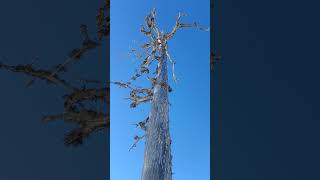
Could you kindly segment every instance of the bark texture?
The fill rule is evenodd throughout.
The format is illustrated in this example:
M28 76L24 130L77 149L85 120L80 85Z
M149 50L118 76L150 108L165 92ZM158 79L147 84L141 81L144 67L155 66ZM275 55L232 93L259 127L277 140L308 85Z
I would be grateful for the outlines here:
M167 60L166 51L165 47L161 47L161 56L160 60L158 64L158 72L155 85L153 94L153 98L151 107L151 111L149 115L149 120L147 124L145 144L144 160L142 176L141 180L172 180L171 141L169 129L169 118L168 85Z

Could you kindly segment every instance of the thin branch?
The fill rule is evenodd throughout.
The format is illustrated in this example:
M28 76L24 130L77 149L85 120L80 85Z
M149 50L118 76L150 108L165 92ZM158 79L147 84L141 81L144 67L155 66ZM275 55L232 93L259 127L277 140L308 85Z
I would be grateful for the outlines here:
M90 89L78 89L74 91L69 95L65 95L64 108L67 109L73 108L77 106L81 102L90 100L91 101L96 101L100 100L102 102L109 103L109 88L92 88Z
M176 78L175 71L175 66L176 62L173 60L172 60L170 55L169 54L168 50L166 50L166 54L169 60L172 65L172 73L173 79L176 84L178 83L178 79Z
M94 132L97 131L107 128L109 128L110 124L110 119L108 114L103 113L99 113L95 111L89 110L83 110L79 111L73 110L68 110L68 111L61 114L45 116L42 120L45 122L55 121L61 119L65 121L65 122L69 122L78 124L79 127L69 132L66 137L65 140L66 145L78 145L82 143L84 139Z
M200 30L209 31L209 28L202 27L200 26L195 22L191 24L184 24L180 23L180 21L181 17L186 16L188 15L180 13L179 13L176 19L176 23L171 32L170 33L166 33L165 36L166 36L166 40L170 40L174 35L177 31L178 29L183 28L195 27L199 29Z
M149 118L148 116L145 120L132 124L136 126L136 128L139 128L143 130L144 131L146 131L147 125L147 123Z
M140 137L136 135L134 138L135 142L133 144L130 148L129 151L131 151L135 146L136 148L137 143L146 136L144 135Z
M119 86L120 87L124 88L128 88L132 89L130 85L132 84L130 82L126 83L116 82L111 82L111 83Z
M43 69L37 70L32 67L32 65L19 65L13 66L1 63L0 64L0 69L4 69L8 71L26 74L26 75L31 76L35 79L40 79L45 80L49 83L60 85L66 89L69 90L73 90L74 88L67 82L59 77L58 76L58 75L51 76L52 72L47 70L41 70ZM29 82L28 84L27 82L27 86L28 86L33 82Z

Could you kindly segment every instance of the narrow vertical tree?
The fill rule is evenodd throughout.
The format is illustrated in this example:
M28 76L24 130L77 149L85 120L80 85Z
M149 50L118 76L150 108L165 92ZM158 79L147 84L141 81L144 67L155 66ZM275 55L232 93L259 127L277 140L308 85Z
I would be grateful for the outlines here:
M129 99L133 101L130 107L135 107L142 102L151 102L151 110L145 121L137 123L138 126L146 132L142 137L135 136L135 142L133 148L140 139L145 138L145 142L144 161L141 180L172 180L172 167L171 144L171 140L169 128L169 100L168 95L172 90L168 81L168 61L172 66L173 79L176 83L177 80L175 76L174 68L175 62L170 57L168 50L168 41L173 38L178 29L188 27L195 27L201 30L209 30L206 28L200 27L197 23L187 24L180 23L180 19L185 14L178 14L175 25L170 33L160 32L156 22L156 10L154 9L145 17L145 26L141 26L140 31L148 37L151 40L142 46L142 54L137 55L137 58L144 58L136 75L130 79L135 80L143 74L151 74L149 69L154 62L156 63L155 77L151 78L147 77L151 82L151 87L142 89L133 88L131 80L127 83L113 82L115 84L131 89Z

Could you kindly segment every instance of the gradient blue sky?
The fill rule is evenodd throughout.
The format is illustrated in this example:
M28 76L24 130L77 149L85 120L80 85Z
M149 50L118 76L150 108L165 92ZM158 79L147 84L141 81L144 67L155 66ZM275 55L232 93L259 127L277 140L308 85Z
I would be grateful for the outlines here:
M209 179L210 173L210 122L210 102L209 51L210 33L193 29L181 29L169 43L169 48L172 58L176 60L176 73L180 81L178 85L172 84L173 91L170 95L170 101L172 105L170 108L170 114L173 156L173 179L180 180ZM177 1L141 1L120 0L118 1L112 1L111 12L111 58L110 67L111 81L128 81L133 74L137 64L133 62L128 53L131 49L144 42L148 39L139 32L140 25L144 23L144 18L153 7L157 7L158 23L161 30L170 31L174 24L176 15L180 12L187 12L190 16L182 19L183 22L189 23L196 21L202 25L209 27L209 0ZM140 179L143 160L143 153L144 143L140 142L136 148L129 152L128 151L133 142L133 136L137 133L142 134L131 124L144 119L148 113L149 105L143 105L134 109L129 107L130 102L123 99L129 96L127 89L121 89L116 86L111 86L111 163L111 180L127 180ZM169 73L169 78L172 83L172 77ZM141 85L146 85L141 80Z

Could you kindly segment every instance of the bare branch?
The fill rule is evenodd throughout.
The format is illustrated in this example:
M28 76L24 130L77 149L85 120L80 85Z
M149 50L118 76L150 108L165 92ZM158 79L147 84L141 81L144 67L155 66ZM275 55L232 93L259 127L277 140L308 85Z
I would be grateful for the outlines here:
M176 78L175 71L175 66L176 62L173 60L172 60L170 55L168 51L169 50L166 50L166 54L168 58L172 65L172 71L173 79L175 83L178 83L178 79Z
M141 137L136 135L135 137L134 135L134 140L135 140L134 144L130 147L129 151L130 151L134 148L135 148L138 142L145 137L145 135L141 136Z
M209 28L202 27L200 26L195 22L191 24L184 24L180 23L181 16L182 17L187 15L185 14L179 13L176 19L176 23L171 32L170 33L166 33L165 36L166 36L166 40L168 40L172 38L177 31L178 29L183 28L195 27L199 29L200 30L209 31Z
M132 124L136 126L136 128L139 128L143 130L144 131L146 131L147 125L147 123L149 119L149 118L148 116L145 120Z
M138 95L134 96L129 97L131 98L126 98L131 100L133 101L130 105L130 107L134 108L138 106L140 103L144 103L149 102L153 99L153 97L149 95L141 97L142 96L137 96Z
M148 29L147 31L143 25L142 25L140 29L141 32L152 39L152 41L155 41L157 36L158 37L159 37L161 33L160 32L155 22L156 12L156 11L154 8L153 11L152 11L146 16L145 20L145 24ZM154 30L155 34L153 32Z
M99 8L96 17L96 27L97 35L99 40L102 40L103 38L108 36L110 32L110 18L111 17L107 16L107 10L109 9L110 5L110 4L109 0L106 0L106 1L103 7Z
M78 145L82 143L84 139L93 133L110 127L110 117L109 113L99 112L99 104L104 103L102 104L110 105L109 96L110 92L109 88L100 87L90 88L78 88L80 83L74 84L76 86L73 86L60 77L62 73L67 71L67 66L80 60L89 50L94 49L102 44L103 38L108 36L110 31L110 18L108 14L108 10L110 5L110 0L104 0L105 4L99 9L96 18L96 29L97 41L90 38L87 26L83 24L80 27L80 32L82 36L82 41L80 47L73 49L65 60L61 64L57 64L52 70L39 69L33 68L34 61L30 64L21 65L21 64L13 66L2 63L0 63L0 69L17 73L21 73L33 77L26 84L27 88L39 79L44 80L51 84L62 86L69 93L64 96L64 112L54 115L44 116L42 120L45 122L60 120L59 119L75 124L79 126L68 133L65 138L66 145ZM91 83L95 83L95 85L100 85L100 81L90 80L80 80L85 85ZM84 105L91 106L93 102L95 107L88 108Z
M123 88L128 88L132 89L130 86L131 83L130 82L126 83L116 82L111 82L111 83L119 86Z
M48 122L57 120L61 119L67 122L75 123L79 125L79 127L75 129L68 133L65 139L66 146L67 145L78 145L82 143L84 139L94 132L97 131L104 129L110 126L110 116L104 113L99 113L95 111L89 110L82 110L78 111L69 109L68 111L61 114L46 116L41 119L45 122Z
M73 90L74 88L68 83L64 80L58 77L58 75L51 76L52 72L47 70L41 70L43 69L37 70L32 67L32 65L22 65L20 64L15 66L11 66L6 64L0 63L0 69L8 70L8 71L26 74L26 75L31 76L35 79L40 79L45 80L49 83L55 84L56 85L60 85L66 89L69 90ZM27 83L27 86L29 86L33 81Z
M91 101L96 101L100 100L102 102L109 103L109 88L99 88L101 89L96 88L92 88L90 89L78 89L74 91L69 95L65 95L64 107L66 111L67 110L71 108L77 107L79 103L90 100Z

